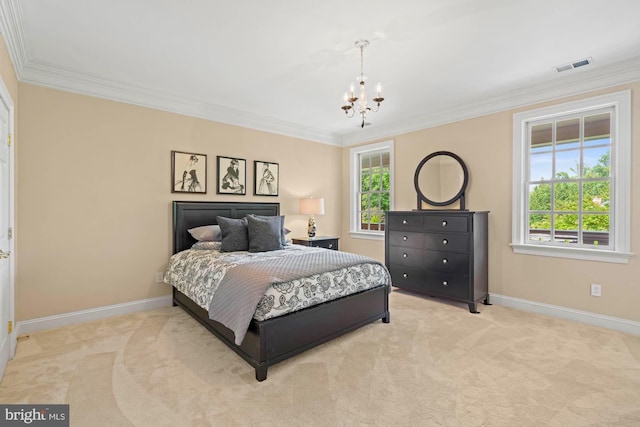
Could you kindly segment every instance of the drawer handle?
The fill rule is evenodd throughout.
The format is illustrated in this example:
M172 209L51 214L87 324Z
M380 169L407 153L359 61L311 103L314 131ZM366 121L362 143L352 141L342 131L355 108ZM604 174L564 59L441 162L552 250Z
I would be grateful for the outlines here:
M447 245L448 244L448 240L447 239L443 239L442 243L443 245Z
M445 257L442 261L443 264L447 264L448 262L448 261Z
M447 221L443 221L442 223L442 227L446 227L447 225Z
M404 225L408 224L407 223L407 220L403 220L402 223Z
M407 273L403 273L403 278L407 278L408 276L408 274Z
M408 254L407 253L403 253L403 257L406 258L408 257Z
M403 236L403 240L406 241L408 240L408 237L407 236Z
M331 248L329 249L333 248L333 244L331 242L328 246L328 248Z
M445 285L445 287L448 286L448 282L447 281L443 281L442 283L444 287Z

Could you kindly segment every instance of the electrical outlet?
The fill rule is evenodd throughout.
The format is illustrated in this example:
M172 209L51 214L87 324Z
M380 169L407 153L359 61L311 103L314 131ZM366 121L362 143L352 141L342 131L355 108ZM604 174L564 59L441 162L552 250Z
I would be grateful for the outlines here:
M162 272L157 272L156 275L156 283L163 283L164 273Z
M591 296L598 297L602 296L602 286L599 284L591 284Z

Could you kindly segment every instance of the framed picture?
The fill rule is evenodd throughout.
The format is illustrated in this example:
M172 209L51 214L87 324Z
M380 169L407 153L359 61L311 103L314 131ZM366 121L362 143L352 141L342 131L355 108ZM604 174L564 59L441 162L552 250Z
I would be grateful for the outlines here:
M172 189L172 193L198 193L205 194L207 191L206 187L207 183L207 162L206 155L202 154L191 153L175 151L171 151Z
M279 176L279 164L270 162L258 161L254 161L254 195L273 196L278 196Z
M227 194L246 195L246 160L244 159L217 156L217 194Z

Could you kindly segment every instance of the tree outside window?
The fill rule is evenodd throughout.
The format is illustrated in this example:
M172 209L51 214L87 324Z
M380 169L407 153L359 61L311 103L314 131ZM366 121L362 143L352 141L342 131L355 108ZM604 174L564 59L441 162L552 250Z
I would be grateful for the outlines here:
M359 193L360 207L359 211L360 223L360 230L384 231L385 217L385 211L390 210L390 192L391 191L389 153L387 152L367 154L360 155L360 189Z

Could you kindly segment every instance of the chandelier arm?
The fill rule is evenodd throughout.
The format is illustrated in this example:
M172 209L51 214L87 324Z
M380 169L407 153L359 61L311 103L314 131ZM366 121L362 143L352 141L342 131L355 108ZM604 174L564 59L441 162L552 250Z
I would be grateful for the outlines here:
M351 110L346 110L345 111L347 118L351 118L354 117L355 113L355 109L353 108L349 109ZM349 115L349 111L352 113L350 114Z

